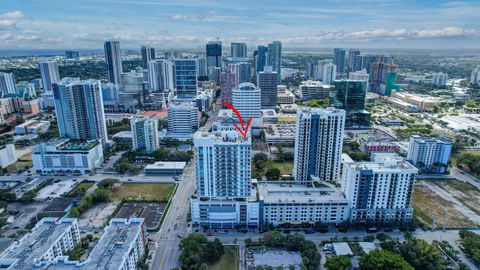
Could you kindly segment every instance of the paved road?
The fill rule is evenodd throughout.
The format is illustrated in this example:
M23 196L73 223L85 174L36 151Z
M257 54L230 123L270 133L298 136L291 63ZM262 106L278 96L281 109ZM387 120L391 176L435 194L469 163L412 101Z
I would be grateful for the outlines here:
M195 165L193 160L187 164L182 175L175 195L173 196L171 205L166 215L160 230L153 238L156 243L156 249L150 269L154 270L161 269L168 270L179 266L179 261L180 251L178 248L180 241L178 235L185 236L191 228L187 226L187 216L189 213L190 205L189 207L190 198L193 194L195 189Z

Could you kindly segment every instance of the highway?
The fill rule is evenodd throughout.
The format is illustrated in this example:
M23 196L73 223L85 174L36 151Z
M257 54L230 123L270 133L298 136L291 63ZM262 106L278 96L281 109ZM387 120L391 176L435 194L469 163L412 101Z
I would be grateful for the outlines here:
M155 270L163 269L168 270L179 266L179 261L180 251L178 247L181 239L177 235L185 236L190 228L187 224L187 217L189 214L190 204L190 198L193 194L195 189L195 167L194 160L191 160L186 166L183 173L180 178L180 182L175 195L174 195L169 209L158 233L155 234L153 238L156 244L156 250L154 251L153 258L150 269Z

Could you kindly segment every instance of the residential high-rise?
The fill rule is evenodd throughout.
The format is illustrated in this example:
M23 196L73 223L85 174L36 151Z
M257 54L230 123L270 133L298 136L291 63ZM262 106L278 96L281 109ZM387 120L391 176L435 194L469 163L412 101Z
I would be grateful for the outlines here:
M396 223L408 222L413 218L412 197L413 187L416 175L418 171L414 166L407 162L397 155L392 153L373 153L373 162L352 162L344 164L344 168L342 174L341 189L350 205L351 221L358 223L367 222L378 223Z
M268 51L267 56L268 54L267 64L265 65L272 66L273 70L273 71L277 72L278 79L279 83L281 81L281 77L282 55L282 45L280 41L272 41L274 42L268 44Z
M365 106L367 87L367 82L358 80L335 80L333 83L335 87L331 96L331 105L339 109L342 109L346 111L346 127L357 126L370 126L370 113L365 110Z
M78 78L71 78L67 77L53 84L53 93L55 105L55 110L60 136L74 139L87 140L96 139L100 141L105 145L107 141L107 133L102 95L102 90L100 81L96 80L81 80Z
M158 120L159 119L142 115L136 115L131 119L130 123L132 135L132 140L133 150L143 150L149 153L153 152L159 148L159 142Z
M148 74L149 90L154 91L162 92L166 92L173 91L174 87L173 70L174 70L173 63L169 60L153 60L148 62Z
M195 106L193 102L180 102L174 101L169 104L168 109L168 132L172 135L191 136L198 128L199 123L198 110Z
M333 64L336 65L336 72L339 73L344 73L345 71L345 50L341 48L335 48L334 51L333 60Z
M366 81L367 83L367 90L368 88L369 75L366 70L367 69L363 69L359 71L355 71L349 72L349 79L352 80L357 80Z
M419 168L422 173L446 173L447 171L453 144L448 138L423 137L418 135L412 135L410 139L408 152L407 155L407 160Z
M239 62L235 63L228 64L228 68L231 72L235 74L235 78L236 80L235 84L238 85L245 82L250 82L251 80L251 70L250 63L246 62Z
M27 82L23 81L16 84L16 92L19 97L27 99L35 98L37 96L36 94L35 87L33 83L29 83ZM1 84L1 72L0 74L0 86ZM1 85L0 87L1 89Z
M247 58L247 47L246 43L231 43L231 57L234 58Z
M65 55L67 59L74 59L78 60L80 58L79 56L79 52L77 51L67 50L66 52L65 50Z
M180 98L189 98L194 99L197 95L197 88L199 67L198 63L198 59L175 59L174 64L174 78L175 82L176 96Z
M369 80L369 91L377 93L382 95L391 96L391 86L392 88L396 82L392 82L392 79L396 79L396 74L397 65L382 61L383 57L378 57L377 62L370 63ZM395 78L392 77L392 74L395 74L394 76ZM389 87L386 86L389 85Z
M39 63L39 67L42 79L42 81L44 92L48 92L53 90L52 84L55 83L60 80L59 70L58 67L58 63L54 61L45 61Z
M3 97L8 94L15 94L16 92L16 81L14 75L11 73L0 72L0 98Z
M332 84L333 80L337 79L336 78L337 66L330 62L331 61L325 60L327 61L319 61L317 67L317 80L321 80L324 84Z
M198 75L200 79L204 79L208 77L208 73L206 65L206 58L204 57L199 57L198 60L199 70Z
M208 80L213 81L217 84L221 83L220 82L220 76L222 69L223 68L213 66L208 68Z
M368 74L370 74L370 64L376 62L378 58L385 60L387 60L388 59L384 56L370 55L363 55L361 54L356 56L355 64L355 68L354 71L358 71L364 69L366 69Z
M447 74L441 72L439 73L435 73L433 76L432 80L432 84L438 87L445 87L447 82L448 76Z
M146 69L148 68L148 64L151 60L155 60L155 48L147 46L143 46L142 45L141 50L142 67Z
M274 72L271 66L266 66L263 71L259 72L257 75L257 84L260 89L261 93L261 108L272 108L276 107L277 103L278 83L278 76L277 72Z
M206 51L207 65L207 69L211 67L221 67L222 49L222 45L221 41L211 41L206 44Z
M116 84L120 84L121 75L123 71L122 66L122 62L120 45L120 41L106 41L104 44L105 57L107 65L107 77L109 82Z
M349 60L348 68L348 72L352 72L357 70L355 70L356 64L357 56L360 55L360 51L357 49L350 49L349 51L348 62Z
M267 65L268 53L268 47L259 45L254 56L254 61L255 65L254 66L255 70L255 74L259 73L257 72L263 71L265 66Z
M480 66L479 66L472 71L470 81L470 85L473 86L480 84Z
M232 103L232 89L236 87L237 86L236 81L237 81L234 73L233 73L229 70L228 70L221 73L220 77L221 101L225 101L229 103Z
M246 123L250 117L259 119L261 116L261 92L260 88L255 87L255 85L251 83L242 83L232 91L232 101L233 105L240 113L243 119Z
M297 110L294 162L294 172L295 181L304 184L310 183L313 178L317 178L321 181L337 181L340 174L340 160L342 152L343 137L345 122L345 111L333 108L322 109L314 108L306 108Z

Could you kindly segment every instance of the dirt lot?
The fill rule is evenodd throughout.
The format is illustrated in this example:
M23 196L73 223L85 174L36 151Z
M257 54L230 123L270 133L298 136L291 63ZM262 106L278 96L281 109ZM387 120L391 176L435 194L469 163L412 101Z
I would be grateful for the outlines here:
M84 213L82 215L78 220L79 226L82 228L88 227L93 228L103 228L105 223L108 219L108 218L115 210L120 203L119 201L115 201L107 203L100 203L94 206L88 210Z
M159 200L168 201L173 192L174 184L154 183L125 183L114 187L112 199L117 200L128 199L147 200Z
M417 217L429 225L434 221L438 227L443 227L446 222L446 227L452 227L456 228L461 227L480 227L480 190L470 184L456 180L422 180L418 181L414 189L413 200L413 206Z

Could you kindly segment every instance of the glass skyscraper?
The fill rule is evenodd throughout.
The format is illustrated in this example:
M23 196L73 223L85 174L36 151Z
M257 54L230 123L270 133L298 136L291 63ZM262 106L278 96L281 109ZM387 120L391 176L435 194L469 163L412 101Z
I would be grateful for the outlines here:
M119 84L121 76L122 70L122 63L120 45L120 41L106 41L104 45L105 57L107 64L107 73L108 81L115 84Z
M370 126L370 113L365 110L365 106L367 87L367 82L362 80L335 80L333 83L335 87L331 94L331 104L338 109L342 109L346 111L346 126L350 127L353 126Z
M197 88L199 67L198 63L198 59L176 59L174 63L174 79L175 83L176 95L179 98L195 98L197 95Z
M337 73L343 73L345 70L345 50L340 48L335 48L334 51L333 64L336 65L337 69Z
M211 67L221 67L222 48L222 44L221 41L212 41L206 44L207 69Z
M273 71L277 72L278 80L279 82L281 79L281 73L282 53L282 45L280 41L272 41L274 42L268 44L268 57L267 64L268 66L272 66L273 70Z

